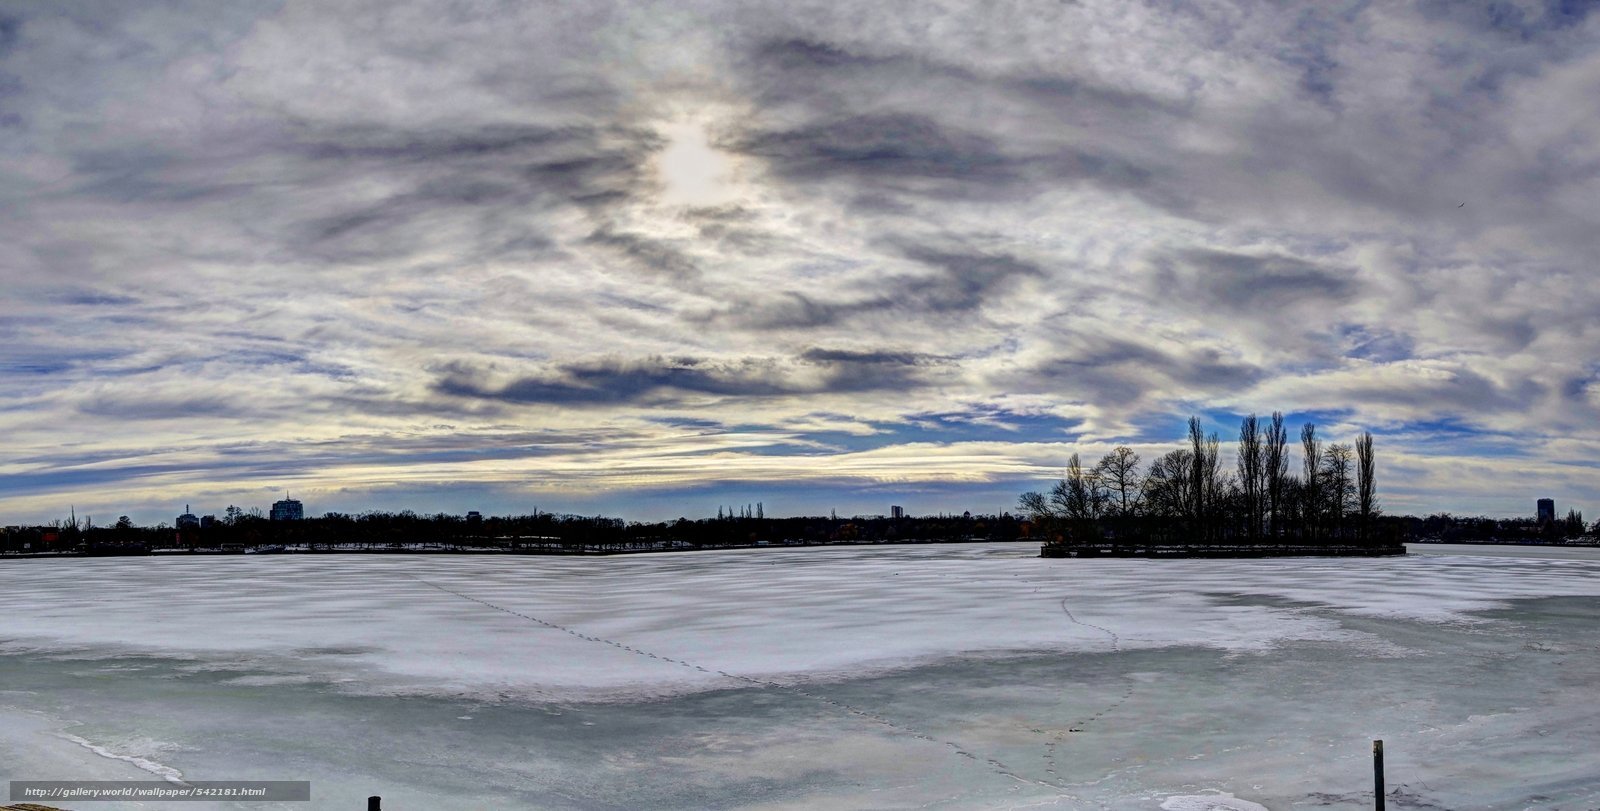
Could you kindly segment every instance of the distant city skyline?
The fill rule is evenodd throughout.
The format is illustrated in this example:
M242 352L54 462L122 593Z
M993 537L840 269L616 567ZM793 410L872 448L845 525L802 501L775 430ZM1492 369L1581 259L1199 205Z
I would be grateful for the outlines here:
M43 523L76 513L171 521L182 504L267 508L287 490L322 511L572 512L655 519L714 514L719 505L764 502L770 515L1000 511L1059 477L1072 452L1091 460L1124 443L1150 461L1178 442L1192 413L1227 440L1243 414L1280 409L1334 443L1375 433L1384 511L1522 516L1535 496L1566 506L1600 505L1600 287L1590 283L1599 238L1600 16L1574 3L1162 4L1096 0L1010 3L546 2L477 7L425 0L330 5L182 0L103 4L0 1L0 524Z
M424 515L444 514L461 516L467 519L528 515L536 512L587 515L599 514L644 522L669 521L680 517L695 520L712 517L719 511L727 512L728 504L716 504L702 512L632 514L589 509L568 509L535 505L524 508L511 507L503 510L483 509L476 507L424 508L417 505L321 507L306 511L300 499L285 499L273 503L273 507L290 500L301 506L300 518L319 517L330 513L357 514L367 511L395 512L409 510ZM833 508L816 511L766 511L767 517L777 518L826 516L831 512L841 517L870 516L894 518L968 514L979 515L1018 514L1022 512L1013 498L1012 503L991 508L963 508L941 507L918 510L895 504L879 505L877 512L870 506L856 510ZM187 502L183 507L184 512L174 519L153 515L144 521L136 511L123 511L117 515L127 515L137 523L144 525L167 523L177 526L186 515L201 523L221 515L226 507L237 507L242 513L262 509L260 505L230 503L219 507L202 509L203 516L193 513ZM1565 518L1566 512L1557 513L1555 499L1537 498L1531 510L1510 510L1503 513L1480 512L1455 514L1463 517L1482 516L1501 518L1525 517L1534 520ZM1563 505L1563 510L1570 509L1583 514L1583 507L1575 505ZM669 500L656 505L662 507L687 502ZM82 520L92 520L92 513L83 513ZM46 519L36 522L21 522L47 524L56 519ZM271 510L262 510L263 517L271 518ZM70 505L69 512L77 516L76 505ZM1544 509L1544 502L1551 502L1548 515ZM18 523L0 520L0 525ZM1385 514L1404 514L1390 511ZM1409 513L1420 516L1424 513Z

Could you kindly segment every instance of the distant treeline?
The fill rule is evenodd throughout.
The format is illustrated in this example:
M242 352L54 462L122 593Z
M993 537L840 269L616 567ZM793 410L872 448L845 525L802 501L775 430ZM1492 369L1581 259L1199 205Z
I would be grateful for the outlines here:
M1028 492L1019 497L1022 511L1056 541L1067 545L1112 542L1175 544L1311 544L1392 543L1398 540L1394 523L1379 521L1373 436L1365 432L1352 444L1325 444L1310 422L1300 427L1298 465L1281 412L1264 421L1252 414L1240 422L1235 471L1224 470L1219 460L1220 441L1216 433L1206 434L1198 417L1190 419L1185 443L1143 467L1141 457L1127 446L1117 447L1089 468L1074 453L1064 476L1049 493Z
M1419 540L1443 542L1482 543L1543 543L1600 534L1600 521L1593 526L1586 526L1581 511L1569 510L1564 518L1542 522L1529 518L1499 518L1455 516L1445 513L1431 515L1424 518L1405 518L1406 531Z
M334 513L302 520L275 521L233 509L208 527L138 527L125 517L109 527L90 527L70 520L43 527L13 528L0 535L0 551L75 551L110 554L166 549L241 549L280 546L356 545L370 548L423 543L462 547L613 551L653 548L705 548L792 543L802 544L972 540L977 541L1014 541L1026 535L1024 518L1014 515L945 515L896 518L878 517L817 517L767 518L759 506L710 518L651 523L629 522L616 518L539 512L518 516L471 518L447 514L422 515L412 512L371 512L354 515Z

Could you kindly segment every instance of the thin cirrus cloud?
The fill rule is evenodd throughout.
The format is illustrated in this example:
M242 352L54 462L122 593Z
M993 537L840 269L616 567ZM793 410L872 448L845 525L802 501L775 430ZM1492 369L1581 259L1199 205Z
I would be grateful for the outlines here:
M1370 427L1385 450L1389 510L1523 513L1536 495L1591 502L1600 400L1593 287L1600 125L1582 103L1600 89L1600 18L1568 3L1167 3L871 4L679 2L471 5L428 2L47 4L0 1L0 482L0 522L52 520L72 506L162 521L180 504L258 506L288 487L318 509L587 510L644 518L711 513L721 504L763 501L772 515L840 511L1007 509L1012 492L1039 487L1074 450L1092 456L1122 442L1157 455L1193 412L1220 424L1251 410L1317 420L1335 441Z

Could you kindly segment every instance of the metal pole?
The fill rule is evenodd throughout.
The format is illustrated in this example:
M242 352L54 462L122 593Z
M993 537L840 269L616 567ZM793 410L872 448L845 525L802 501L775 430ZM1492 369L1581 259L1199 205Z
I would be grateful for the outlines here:
M381 796L369 796L367 803L367 811L380 811L381 800Z
M1376 811L1384 811L1385 807L1384 786L1383 746L1383 740L1374 740L1372 745L1374 769L1375 801Z

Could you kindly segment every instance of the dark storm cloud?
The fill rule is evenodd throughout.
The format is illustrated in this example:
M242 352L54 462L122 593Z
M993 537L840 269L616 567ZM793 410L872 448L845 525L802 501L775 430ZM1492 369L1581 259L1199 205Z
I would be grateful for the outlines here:
M913 353L862 352L813 348L801 354L793 364L769 358L749 358L731 361L687 357L671 358L653 357L634 360L607 359L560 366L548 374L494 382L484 370L457 365L443 369L433 388L443 395L520 404L591 405L670 402L688 394L738 398L762 398L804 394L845 393L912 388L922 384L921 373L941 360Z
M939 367L946 365L952 360L921 353L874 350L866 351L812 348L800 354L799 361L825 371L824 381L810 388L818 393L844 394L877 391L901 391L910 392L929 383L929 374Z
M786 393L790 390L773 380L771 363L756 361L730 364L714 363L692 358L652 358L636 361L607 360L561 366L549 377L525 377L498 384L484 382L479 372L462 368L447 369L435 386L438 392L461 397L498 400L521 404L582 405L618 404L665 399L672 393L762 397Z
M805 351L799 357L806 361L825 364L853 364L879 366L915 366L929 362L930 357L919 353L878 351L859 351L832 349L813 348Z

